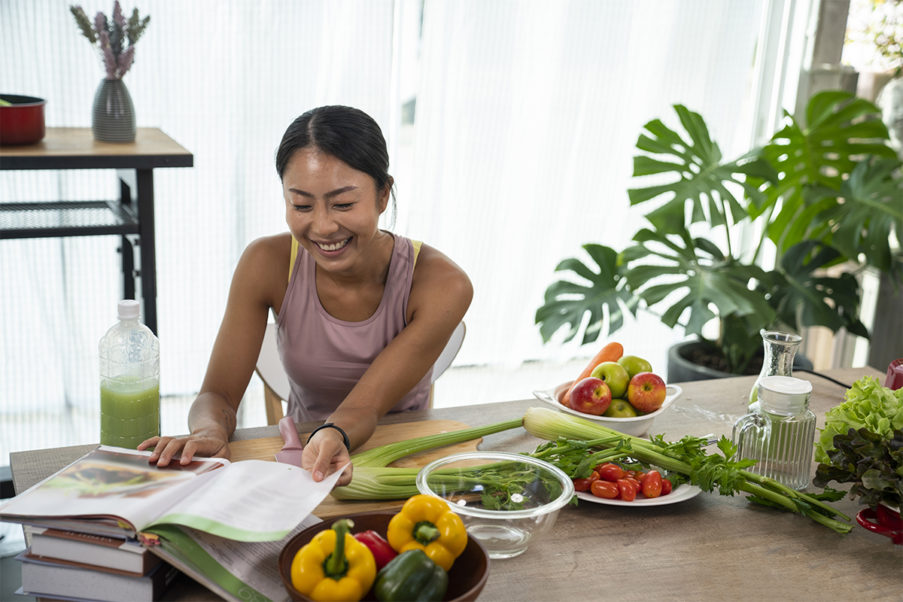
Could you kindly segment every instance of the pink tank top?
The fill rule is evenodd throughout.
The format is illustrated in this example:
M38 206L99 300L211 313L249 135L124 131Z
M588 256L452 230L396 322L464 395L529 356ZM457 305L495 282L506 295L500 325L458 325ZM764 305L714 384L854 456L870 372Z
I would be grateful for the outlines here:
M287 412L296 422L321 421L328 417L346 397L375 358L406 325L406 309L411 289L415 257L413 243L401 235L393 235L395 240L383 296L377 309L367 320L356 322L339 320L327 312L318 299L315 281L315 263L313 258L300 244L280 313L277 318L277 346L291 386ZM429 401L431 369L393 408L392 412L427 408Z

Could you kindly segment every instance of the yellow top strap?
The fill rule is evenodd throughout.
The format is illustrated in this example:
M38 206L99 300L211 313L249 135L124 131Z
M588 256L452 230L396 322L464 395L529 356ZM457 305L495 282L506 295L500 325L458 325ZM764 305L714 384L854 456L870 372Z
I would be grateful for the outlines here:
M288 278L290 281L295 262L297 257L299 244L297 240L292 235L291 244L290 264ZM412 240L414 252L414 263L416 263L422 245L422 241L416 240Z
M292 234L291 243L290 265L288 277L289 281L290 281L293 269L298 252L298 242Z

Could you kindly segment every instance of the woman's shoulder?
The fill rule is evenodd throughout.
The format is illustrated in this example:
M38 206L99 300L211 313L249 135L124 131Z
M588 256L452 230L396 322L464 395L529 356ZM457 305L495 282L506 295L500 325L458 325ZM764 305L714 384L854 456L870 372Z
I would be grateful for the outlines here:
M435 296L450 295L464 299L469 304L473 291L471 282L465 271L444 253L426 243L422 243L415 263L412 286L412 297L417 293L426 293L425 296L431 298Z
M283 289L288 280L292 237L290 233L284 233L275 235L261 237L253 240L245 248L239 260L236 272L242 279L255 286L263 287L274 294L280 287ZM270 290L270 283L275 287Z
M289 232L260 237L251 241L244 250L243 257L248 257L249 259L273 261L283 258L287 262L290 260L292 235Z

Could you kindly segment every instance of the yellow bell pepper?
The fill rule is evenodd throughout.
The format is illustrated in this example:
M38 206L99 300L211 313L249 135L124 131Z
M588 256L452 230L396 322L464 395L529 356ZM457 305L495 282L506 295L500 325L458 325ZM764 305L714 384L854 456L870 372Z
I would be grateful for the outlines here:
M358 601L368 593L375 579L376 573L376 565L374 557L366 545L356 540L349 532L354 523L348 519L341 519L332 525L331 529L321 531L296 553L291 566L291 581L295 589L314 600L321 601Z
M387 532L387 538L391 546L400 554L412 549L421 549L436 564L449 571L456 558L465 550L468 539L465 527L460 517L450 509L443 500L420 493L408 499L399 512L390 521Z

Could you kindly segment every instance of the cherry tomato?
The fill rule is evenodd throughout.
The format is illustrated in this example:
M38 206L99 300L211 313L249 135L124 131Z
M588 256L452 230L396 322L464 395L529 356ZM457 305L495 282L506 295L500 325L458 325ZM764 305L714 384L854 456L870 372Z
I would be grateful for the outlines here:
M662 487L661 494L664 495L669 494L672 490L673 485L669 479L662 479Z
M590 490L593 495L597 497L609 499L614 499L619 496L620 492L618 484L602 479L598 479L592 483Z
M578 492L584 492L589 491L591 485L593 481L587 478L579 478L573 479L574 489Z
M654 498L659 497L662 493L663 488L662 485L663 483L662 478L659 472L655 470L651 470L645 474L641 482L641 491L646 498Z
M594 470L588 478L583 478L573 479L574 486L576 491L584 492L589 491L592 483L599 479L599 475Z
M636 481L631 479L621 479L616 482L619 490L620 498L625 501L632 501L635 499L637 491Z
M640 481L633 477L629 476L624 478L627 479L625 480L631 481L634 485L637 492L639 493L641 490L642 485Z
M627 476L627 472L617 465L612 463L605 463L598 467L599 478L609 481L614 482Z

